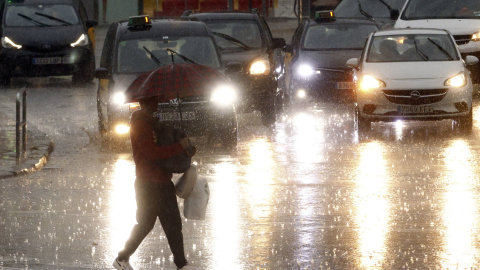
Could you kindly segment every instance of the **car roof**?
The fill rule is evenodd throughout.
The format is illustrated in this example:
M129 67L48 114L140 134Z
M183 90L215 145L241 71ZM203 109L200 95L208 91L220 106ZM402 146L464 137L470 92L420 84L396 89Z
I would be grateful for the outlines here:
M376 31L373 36L397 35L410 34L448 34L450 33L446 30L442 29L422 28L401 28L397 29L392 29Z
M23 5L42 4L72 4L76 5L81 1L77 0L17 0L15 1L6 1L7 5Z
M211 33L207 26L202 22L196 21L176 20L170 19L151 19L151 27L147 30L141 30L141 29L128 26L128 21L124 20L119 22L119 29L123 30L123 33L120 34L122 39L130 39L142 37L174 36L211 36Z
M219 19L217 20L226 19L247 20L255 20L256 17L258 17L258 14L249 12L229 12L223 11L221 12L215 12L199 13L191 14L187 17L192 18L196 18L200 20L210 20Z

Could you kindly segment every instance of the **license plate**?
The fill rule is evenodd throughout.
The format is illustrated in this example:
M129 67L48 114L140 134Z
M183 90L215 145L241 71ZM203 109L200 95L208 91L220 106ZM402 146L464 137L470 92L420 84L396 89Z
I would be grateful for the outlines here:
M337 82L337 89L353 89L354 87L354 83L352 82Z
M181 120L179 112L167 112L165 113L158 113L158 117L159 121L179 121ZM182 112L182 120L195 120L195 112Z
M427 105L420 105L416 106L399 106L398 109L399 113L404 114L421 114L432 113L433 111L432 107Z
M37 65L41 65L58 64L62 64L62 57L45 57L41 58L33 58L33 64Z

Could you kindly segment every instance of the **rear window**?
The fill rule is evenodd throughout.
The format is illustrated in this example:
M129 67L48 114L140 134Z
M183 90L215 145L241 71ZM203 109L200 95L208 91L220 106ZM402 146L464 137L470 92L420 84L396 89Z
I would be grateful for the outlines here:
M77 14L72 6L63 4L51 4L47 5L40 4L36 5L8 5L5 14L5 23L7 26L22 27L38 27L61 26L78 24L79 20Z

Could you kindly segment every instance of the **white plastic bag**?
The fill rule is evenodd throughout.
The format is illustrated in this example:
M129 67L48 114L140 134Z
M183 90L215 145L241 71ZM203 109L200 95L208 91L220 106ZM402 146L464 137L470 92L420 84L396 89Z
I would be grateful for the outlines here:
M197 170L196 165L192 164L187 170L179 179L176 183L175 186L176 195L179 197L184 199L187 198L192 191L194 187L197 180Z
M198 178L193 189L189 196L184 200L184 217L188 219L197 220L204 220L205 218L207 205L209 200L210 193L208 183L205 178Z

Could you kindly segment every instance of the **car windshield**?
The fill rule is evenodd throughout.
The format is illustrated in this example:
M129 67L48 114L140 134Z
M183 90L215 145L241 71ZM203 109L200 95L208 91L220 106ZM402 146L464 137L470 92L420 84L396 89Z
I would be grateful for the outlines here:
M173 63L181 63L190 61L216 69L220 69L220 64L213 40L211 38L203 36L195 36L181 37L163 36L165 37L125 40L120 42L117 55L118 59L117 64L117 71L120 73L137 73L149 71L158 67ZM157 65L156 61L160 62Z
M465 0L438 0L434 1L414 0L410 0L407 5L403 13L401 18L405 20L414 19L424 19L447 18L480 18L480 5L479 1Z
M460 58L456 49L455 44L449 36L445 34L413 34L410 35L376 36L371 40L367 55L366 62L408 62L431 61L458 61Z
M360 4L364 12L376 18L382 18L380 17L389 18L390 16L390 12L386 5L379 0L342 0L337 6L334 11L336 17L351 17L355 18L360 17L365 17L365 15L362 15L360 10L359 5ZM403 6L406 0L383 0L393 9L400 10Z
M63 4L50 4L46 5L40 4L34 5L7 5L7 9L5 13L5 25L10 26L19 27L54 26L73 25L78 23L79 21L77 14L72 6Z
M263 42L257 22L253 20L209 20L205 22L214 34L218 46L221 51L240 50L257 49L263 47Z
M303 48L307 50L320 50L343 49L357 49L361 50L364 46L366 39L370 33L376 30L376 25L360 24L321 24L310 27L307 29L303 43Z

